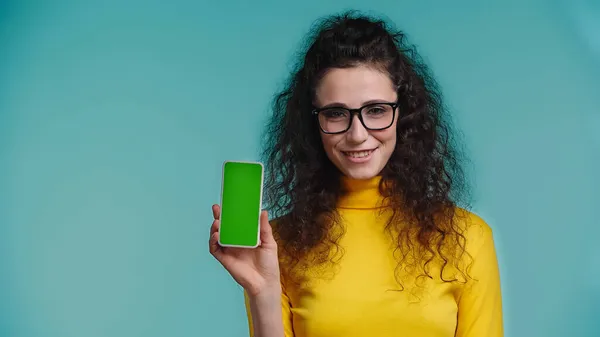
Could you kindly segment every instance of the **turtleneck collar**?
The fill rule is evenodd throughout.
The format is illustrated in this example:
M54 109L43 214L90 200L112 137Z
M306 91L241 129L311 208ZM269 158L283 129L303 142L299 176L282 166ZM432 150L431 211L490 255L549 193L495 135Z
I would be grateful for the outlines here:
M364 180L354 179L342 176L341 180L344 193L338 201L338 207L342 208L363 209L370 209L384 207L384 199L379 189L379 187L381 180L381 176L377 176L370 179Z

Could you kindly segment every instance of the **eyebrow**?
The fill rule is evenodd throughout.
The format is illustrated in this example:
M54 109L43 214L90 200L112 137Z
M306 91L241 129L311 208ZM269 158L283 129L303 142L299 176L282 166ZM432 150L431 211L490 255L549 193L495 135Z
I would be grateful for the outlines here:
M387 100L383 99L374 99L362 103L361 107L372 104L381 103L393 103L394 101ZM328 104L321 107L322 109L325 108L341 107L350 109L351 108L347 105L343 103L339 102L333 102Z

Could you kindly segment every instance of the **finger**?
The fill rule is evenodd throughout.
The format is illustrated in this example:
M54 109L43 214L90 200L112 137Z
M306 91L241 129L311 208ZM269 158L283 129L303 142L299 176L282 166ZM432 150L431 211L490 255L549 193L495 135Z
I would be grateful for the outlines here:
M209 252L219 260L220 258L220 248L221 248L218 242L219 236L219 232L216 232L211 234L209 241Z
M216 221L217 220L220 218L220 206L215 204L212 207L213 217Z
M210 232L211 237L214 233L219 231L220 225L220 220L214 220L211 226L210 231Z
M219 236L219 232L216 232L211 235L209 242L209 251L221 265L227 268L226 266L230 265L232 258L226 250L226 248L221 246L218 242Z
M265 210L263 210L260 215L260 234L261 244L271 244L275 243L275 241L272 232L272 228L269 222L268 217L268 212Z

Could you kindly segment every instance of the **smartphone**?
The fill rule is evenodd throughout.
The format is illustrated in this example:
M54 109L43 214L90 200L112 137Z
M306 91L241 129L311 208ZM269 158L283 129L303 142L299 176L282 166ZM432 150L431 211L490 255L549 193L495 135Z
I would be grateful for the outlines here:
M263 182L264 169L262 164L258 162L225 161L223 165L222 178L220 227L219 244L226 247L255 248L259 246L260 220L260 216L262 204Z

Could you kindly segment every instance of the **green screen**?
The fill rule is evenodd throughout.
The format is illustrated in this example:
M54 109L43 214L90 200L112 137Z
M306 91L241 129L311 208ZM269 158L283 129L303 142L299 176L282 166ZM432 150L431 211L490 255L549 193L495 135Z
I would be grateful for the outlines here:
M223 169L223 178L220 235L220 243L224 245L245 246L257 246L258 242L259 220L259 216L261 207L262 181L263 169L261 163L225 162Z

